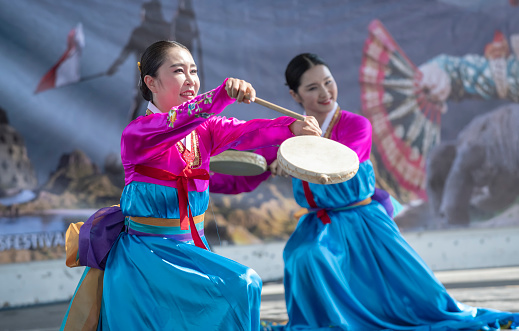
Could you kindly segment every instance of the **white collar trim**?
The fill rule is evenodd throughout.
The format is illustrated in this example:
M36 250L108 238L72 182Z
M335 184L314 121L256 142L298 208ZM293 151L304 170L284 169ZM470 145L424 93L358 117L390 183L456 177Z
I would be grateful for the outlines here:
M149 100L147 108L152 112L155 113L163 113L150 101Z

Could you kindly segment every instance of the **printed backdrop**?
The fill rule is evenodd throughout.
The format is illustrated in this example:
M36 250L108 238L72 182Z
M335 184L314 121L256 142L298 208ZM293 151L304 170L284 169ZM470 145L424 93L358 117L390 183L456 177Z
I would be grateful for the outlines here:
M2 0L0 15L0 61L2 70L0 90L0 263L62 257L65 230L70 222L83 221L97 208L118 203L124 180L118 148L121 132L131 119L144 114L145 102L137 92L137 61L145 47L159 39L176 39L190 48L199 67L203 92L216 87L227 77L239 77L252 83L261 98L302 113L302 109L292 100L284 83L284 69L291 58L302 52L315 52L327 61L338 84L340 108L365 115L373 124L373 158L379 183L404 205L404 210L395 220L403 231L444 228L518 226L519 164L519 3L514 0L296 0L278 1L196 0L116 0L111 2L96 0ZM246 244L286 239L297 223L293 214L299 210L292 196L289 178L270 178L254 192L233 196L212 193L206 231L212 244ZM222 115L245 120L280 116L274 111L254 105L231 105Z

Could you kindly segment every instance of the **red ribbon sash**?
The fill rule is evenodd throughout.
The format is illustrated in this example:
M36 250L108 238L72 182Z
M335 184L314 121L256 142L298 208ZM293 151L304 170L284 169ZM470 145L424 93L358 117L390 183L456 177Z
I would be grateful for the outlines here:
M135 171L140 174L149 177L161 180L170 181L176 181L179 201L179 217L181 230L186 230L190 229L193 240L196 246L205 249L207 249L200 237L196 228L189 204L188 185L188 181L193 179L208 180L210 177L208 172L204 169L192 169L186 166L180 174L176 175L166 170L160 169L139 164L135 166Z
M317 208L317 206L315 202L313 194L310 189L309 186L308 182L304 181L302 181L305 197L307 201L311 208ZM331 220L329 216L326 211L327 210L321 209L317 211L317 215L320 220L321 220L323 224L331 223Z

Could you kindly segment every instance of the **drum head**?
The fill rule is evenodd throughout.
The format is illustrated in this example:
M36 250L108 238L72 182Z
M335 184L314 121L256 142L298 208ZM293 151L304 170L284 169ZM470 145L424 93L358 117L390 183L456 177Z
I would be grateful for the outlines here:
M264 157L253 152L232 150L227 150L217 155L210 158L210 171L217 173L239 176L252 176L261 174L265 172L267 168L267 163Z
M289 139L282 143L278 151L278 162L282 169L290 175L299 179L318 184L332 184L346 181L354 177L359 167L359 160L357 155L353 150L342 144L326 138L313 136L297 136Z

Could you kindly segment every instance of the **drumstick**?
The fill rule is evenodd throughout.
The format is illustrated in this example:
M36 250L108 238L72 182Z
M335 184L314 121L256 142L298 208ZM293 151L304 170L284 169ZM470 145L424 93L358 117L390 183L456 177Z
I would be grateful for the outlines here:
M281 113L299 120L305 121L305 116L282 107L269 102L260 98L256 97L254 101L256 103L263 106Z

